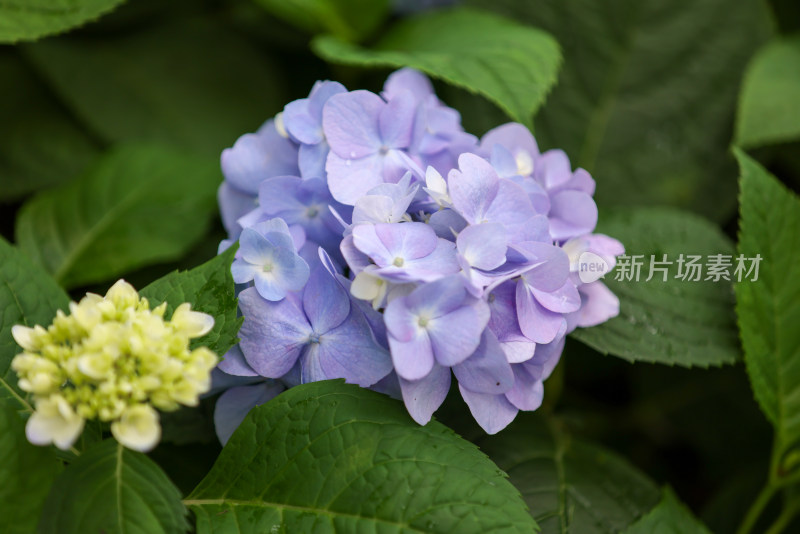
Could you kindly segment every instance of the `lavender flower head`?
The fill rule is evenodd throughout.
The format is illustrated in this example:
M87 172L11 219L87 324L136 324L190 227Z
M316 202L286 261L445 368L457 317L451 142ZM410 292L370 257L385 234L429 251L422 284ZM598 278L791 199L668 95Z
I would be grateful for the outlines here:
M619 314L619 301L601 280L582 281L576 269L581 255L591 252L612 266L624 249L614 238L593 233L599 216L593 197L596 183L584 169L573 169L564 151L541 151L526 127L513 123L495 128L479 139L462 130L459 114L436 98L431 82L420 72L405 68L390 75L380 95L361 90L349 91L336 82L318 82L307 98L296 100L254 134L246 134L221 156L225 179L218 197L230 240L240 240L232 271L239 288L240 310L244 318L240 344L226 355L217 372L239 382L220 398L215 419L221 440L226 439L250 408L297 384L336 378L398 396L418 423L426 424L445 399L455 377L461 395L476 421L489 433L499 432L519 413L540 407L546 380L561 357L566 335L576 328L597 325Z

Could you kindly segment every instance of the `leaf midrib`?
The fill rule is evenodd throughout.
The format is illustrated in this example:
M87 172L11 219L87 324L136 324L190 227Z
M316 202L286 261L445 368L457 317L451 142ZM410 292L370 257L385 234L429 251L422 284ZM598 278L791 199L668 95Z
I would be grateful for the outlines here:
M393 521L379 517L361 516L344 512L334 511L322 508L318 508L280 503L261 500L247 500L229 499L226 498L222 499L183 499L183 505L199 507L205 506L224 505L251 507L259 508L270 507L278 510L282 512L285 510L323 515L333 518L339 517L384 524L402 528L414 532L425 534L427 531L420 530L411 526L407 523Z

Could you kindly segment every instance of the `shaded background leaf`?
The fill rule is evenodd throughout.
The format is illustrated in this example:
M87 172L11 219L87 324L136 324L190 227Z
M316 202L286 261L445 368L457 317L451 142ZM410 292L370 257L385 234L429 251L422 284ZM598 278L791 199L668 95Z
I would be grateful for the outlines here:
M99 146L68 113L54 97L48 88L37 79L30 66L26 65L17 50L0 49L0 79L14 83L4 83L3 97L0 101L0 122L3 126L0 130L0 204L14 201L27 194L65 182L80 173L99 153Z
M24 53L75 113L98 135L109 142L148 140L200 151L218 157L222 149L231 145L242 134L255 130L283 106L285 98L269 57L259 52L234 32L208 18L196 18L157 23L111 36L80 35L24 46Z
M108 152L99 163L78 179L63 186L38 194L25 204L19 214L16 227L16 237L19 248L67 287L108 280L133 268L179 257L204 235L216 213L215 191L221 180L215 161L161 147L132 145L119 147Z
M625 530L625 534L710 534L709 530L693 516L691 512L680 502L674 492L669 488L665 488L661 500L658 505L645 516Z
M601 352L618 356L630 361L654 362L687 367L732 364L740 355L733 309L733 293L730 280L706 281L707 273L704 268L699 282L677 280L679 255L702 255L700 263L705 265L708 255L734 255L733 244L715 225L693 214L665 208L641 209L605 211L598 225L598 231L619 239L625 246L627 256L644 255L639 281L617 281L621 266L602 279L620 300L620 315L601 325L573 332L573 336ZM667 282L663 281L664 275L656 270L648 283L651 255L659 262L665 253L672 264L668 266ZM731 276L736 265L735 258L729 257Z
M564 148L575 166L585 167L598 181L596 198L601 207L613 205L672 205L691 209L717 220L725 220L735 212L735 165L727 150L732 136L733 112L742 70L750 57L769 33L769 18L765 3L757 0L730 2L726 0L543 0L535 2L512 0L466 0L467 5L488 8L551 33L563 48L564 62L557 85L534 122L541 149Z
M124 0L7 0L0 4L0 43L14 43L19 41L32 40L48 35L59 33L94 20L121 4Z
M800 35L777 39L766 46L754 57L746 72L739 102L737 121L737 143L744 147L754 147L769 144L800 140Z
M583 534L610 533L619 532L650 511L658 503L659 493L654 483L620 457L602 448L571 437L557 420L545 421L542 417L525 415L501 433L480 440L479 445L509 476L512 483L522 494L543 534L571 532Z
M256 0L259 4L276 16L310 33L318 33L327 32L345 40L359 40L370 35L389 15L390 0Z
M555 80L560 62L559 45L547 33L486 12L462 8L457 8L425 14L399 22L387 32L373 49L365 49L328 37L318 37L311 44L317 54L329 61L363 67L412 67L459 87L486 97L506 112L512 119L530 125L532 115L541 104Z

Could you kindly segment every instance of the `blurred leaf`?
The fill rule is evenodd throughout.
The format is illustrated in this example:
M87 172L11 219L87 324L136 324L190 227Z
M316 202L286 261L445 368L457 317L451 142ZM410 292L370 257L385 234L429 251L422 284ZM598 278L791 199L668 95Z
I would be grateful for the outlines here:
M125 0L24 0L15 2L5 1L0 4L0 43L14 43L19 41L34 40L49 35L60 33L94 20L121 4Z
M597 446L574 439L555 420L546 425L540 417L530 417L516 422L499 434L480 441L479 445L509 476L512 483L522 494L530 509L530 513L541 527L543 534L570 532L585 534L613 533L622 530L650 511L658 503L659 490L647 477L618 456Z
M68 288L108 280L134 268L179 257L203 236L216 211L215 192L221 178L213 161L163 148L144 146L124 146L108 152L94 168L80 178L61 187L38 194L25 204L18 215L15 237L21 250L37 263L43 266Z
M618 239L624 244L629 257L641 255L642 266L638 280L616 280L624 271L621 264L602 280L620 299L620 315L596 327L575 330L572 335L602 353L615 355L632 362L641 361L693 367L704 367L732 363L739 357L737 332L733 310L733 294L730 280L706 280L708 256L724 254L731 264L728 277L732 277L737 264L731 242L715 225L693 214L665 208L607 211L600 221L598 231ZM698 262L701 266L700 281L677 279L681 254L687 263L690 255L703 256ZM669 266L653 265L653 277L649 282L652 255L659 263L666 253ZM666 281L658 268L667 267Z
M243 318L237 318L238 303L230 267L237 247L233 246L220 255L193 269L182 272L175 271L153 282L139 293L148 299L152 307L166 301L168 304L166 317L170 317L177 306L185 302L191 303L193 310L206 313L214 317L215 321L213 329L203 337L192 340L192 347L206 346L221 357L238 341L237 334Z
M255 0L263 7L276 16L310 33L319 33L328 32L344 40L353 41L369 36L385 19L389 13L389 0Z
M782 32L788 33L800 30L800 4L795 0L768 0L774 13L775 22Z
M5 534L29 534L34 531L45 499L53 482L61 469L61 465L54 455L52 448L34 446L27 441L23 421L12 406L4 400L0 400L0 471L0 530Z
M94 533L117 534L175 534L187 532L189 527L179 491L156 464L143 454L126 449L113 440L107 440L86 451L58 477L47 499L38 530L39 534L81 534Z
M13 357L22 351L12 337L11 330L14 325L19 324L31 327L38 324L45 326L49 325L56 314L57 309L68 310L69 297L42 268L34 264L6 241L0 237L0 399L15 407L19 411L31 411L30 404L25 400L26 394L17 387L17 375L10 367Z
M710 534L709 530L698 520L686 506L682 504L670 488L664 488L661 502L645 516L625 530L625 534Z
M423 428L412 421L401 401L339 381L323 381L294 387L266 404L253 408L227 444L211 471L184 502L197 514L197 532L255 533L268 532L424 532L437 533L534 532L535 526L516 490L497 467L474 446L434 420Z
M365 49L325 36L316 38L312 43L313 50L324 59L337 63L367 67L414 67L429 75L488 98L515 120L527 124L555 82L560 62L559 46L547 33L486 12L463 8L459 8L425 14L399 22L386 33L374 49Z
M792 38L778 39L770 43L759 52L749 66L745 77L739 104L737 127L737 143L744 147L752 147L789 141L800 140L800 35Z
M40 189L56 185L74 177L96 157L97 149L93 142L58 103L44 86L33 75L14 49L2 49L0 53L0 79L5 80L3 97L0 103L0 155L0 202L8 202Z
M242 134L256 129L284 105L280 82L281 76L273 70L269 60L232 32L208 20L193 19L172 23L150 24L140 31L103 38L84 36L51 40L26 46L23 50L64 100L87 125L108 141L151 140L205 152L215 157Z
M747 257L762 256L757 281L736 283L737 311L747 369L755 396L763 411L776 428L777 441L776 454L780 456L785 470L798 467L797 453L800 442L800 328L800 200L757 163L740 150L735 152L741 167L741 209L739 253ZM783 454L791 448L795 450L784 458Z
M564 65L556 88L536 118L536 132L541 148L563 148L577 166L585 168L598 179L597 200L600 205L671 205L693 210L717 220L725 220L735 212L734 163L728 152L735 105L741 73L752 53L766 40L770 20L764 2L756 0L571 0L540 0L532 3L515 0L465 0L468 5L485 7L552 33L564 50Z

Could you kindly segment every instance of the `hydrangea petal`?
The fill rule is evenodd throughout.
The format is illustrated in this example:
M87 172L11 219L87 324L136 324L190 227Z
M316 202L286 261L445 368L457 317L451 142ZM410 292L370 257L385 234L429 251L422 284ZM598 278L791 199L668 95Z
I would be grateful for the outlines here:
M331 96L323 110L323 127L325 135L332 152L342 158L349 159L357 159L376 154L382 146L378 124L380 113L386 104L378 95L365 90L358 90Z
M308 318L315 333L321 335L342 324L350 313L350 299L345 290L324 267L318 266L311 274L303 294L303 306L305 313Z
M493 395L473 392L464 387L459 384L459 389L463 399L467 404L473 416L480 426L490 435L495 434L510 424L514 420L519 410L509 402L504 395Z
M254 385L234 387L224 392L216 402L214 413L214 421L217 437L224 446L252 408L265 403L280 394L285 388L279 381L268 380Z
M514 374L496 337L490 330L486 329L482 334L479 346L472 355L463 362L453 367L453 371L460 384L471 391L496 395L505 393L511 389L514 383Z
M536 366L521 364L513 365L514 382L513 386L505 395L509 402L517 408L526 411L532 411L538 409L543 401L544 389L541 376L541 370L535 373L531 372Z
M236 345L227 352L219 363L217 368L229 375L250 377L259 376L257 372L251 368L245 359L239 345Z
M424 425L429 422L433 414L443 403L450 389L451 377L449 368L435 365L427 376L419 380L411 381L399 377L400 386L404 403L410 415L417 423Z
M322 367L329 378L345 378L347 382L357 384L363 387L371 386L390 373L393 369L391 357L387 351L378 345L366 320L359 310L353 310L349 317L341 324L321 337L319 354Z
M311 335L312 331L307 319L300 307L300 303L293 298L287 298L277 303L264 300L253 287L242 291L239 297L240 306L244 319L240 332L240 346L248 364L263 377L279 378L291 369Z
M520 281L517 285L516 292L516 303L520 329L526 337L537 343L548 343L555 339L559 332L566 327L566 321L562 314L549 311L539 304L524 282Z

